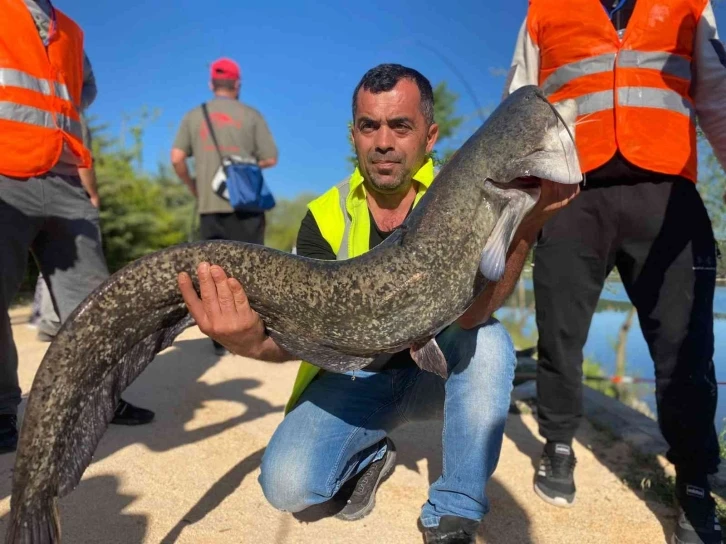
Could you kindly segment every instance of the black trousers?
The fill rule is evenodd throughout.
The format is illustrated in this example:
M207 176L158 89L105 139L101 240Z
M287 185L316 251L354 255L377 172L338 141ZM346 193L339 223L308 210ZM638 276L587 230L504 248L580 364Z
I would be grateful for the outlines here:
M716 272L716 247L712 227L704 205L693 183L680 178L666 177L648 180L588 182L576 199L544 226L535 249L534 286L537 325L539 334L537 387L540 434L548 440L571 442L582 417L582 373L583 351L593 315L607 275L617 266L627 293L637 312L641 328L655 366L657 412L661 431L669 446L667 457L679 470L703 474L716 472L719 461L719 451L714 421L717 398L714 367L713 306Z
M200 235L203 240L210 240L221 239L252 243L260 245L264 245L265 223L265 213L230 212L232 213L212 213L200 215Z

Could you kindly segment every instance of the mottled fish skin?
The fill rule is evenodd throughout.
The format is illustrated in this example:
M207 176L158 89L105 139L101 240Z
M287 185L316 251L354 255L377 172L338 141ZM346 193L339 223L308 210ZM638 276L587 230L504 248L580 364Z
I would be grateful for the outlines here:
M187 271L197 286L196 267L201 260L217 264L243 284L252 307L260 314L273 337L295 355L336 373L363 367L378 354L403 350L439 332L462 314L488 283L478 270L482 251L499 218L512 199L528 197L524 192L494 186L490 180L506 183L520 176L537 175L535 158L544 134L557 130L557 118L539 89L528 86L511 95L440 171L433 184L403 225L383 243L360 257L343 261L319 261L260 246L223 240L179 245L139 259L110 277L74 311L50 346L34 379L21 430L13 481L12 508L6 543L42 544L59 542L60 523L55 510L56 497L66 495L79 481L123 391L158 352L167 347L182 330L192 324L177 286L177 273Z

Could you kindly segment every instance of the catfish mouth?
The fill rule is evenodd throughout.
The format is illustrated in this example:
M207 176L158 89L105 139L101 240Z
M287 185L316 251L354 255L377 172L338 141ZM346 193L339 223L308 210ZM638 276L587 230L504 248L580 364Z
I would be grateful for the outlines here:
M516 178L511 181L506 183L489 180L491 184L503 190L516 189L531 194L534 192L538 193L541 189L541 178L534 176L522 176Z
M526 213L529 212L539 199L541 192L541 178L534 176L522 176L505 183L488 180L491 184L500 189L505 191L518 190L525 193L530 196L532 200L531 205L527 207Z

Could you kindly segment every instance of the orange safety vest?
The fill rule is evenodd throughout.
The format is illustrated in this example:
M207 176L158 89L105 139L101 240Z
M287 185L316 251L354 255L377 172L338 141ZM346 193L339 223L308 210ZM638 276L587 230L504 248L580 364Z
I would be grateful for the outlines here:
M530 36L540 50L539 85L553 104L570 97L578 102L578 115L575 136L583 172L588 172L606 163L618 149L627 160L644 169L666 174L679 175L696 182L697 160L694 100L690 93L693 47L697 25L708 0L638 0L621 41L600 0L530 0L527 25Z
M84 147L79 113L83 80L83 32L75 22L56 9L56 33L46 49L43 43L30 13L22 0L0 0L0 113L0 174L22 178L43 174L48 171L57 163L65 144L78 159L78 167L91 167L90 151Z

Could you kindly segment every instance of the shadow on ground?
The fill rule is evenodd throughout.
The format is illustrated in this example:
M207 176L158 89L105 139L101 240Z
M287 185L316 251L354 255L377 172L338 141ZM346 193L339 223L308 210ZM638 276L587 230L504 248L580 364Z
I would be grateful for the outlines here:
M132 427L110 425L106 431L94 455L94 463L107 457L133 444L140 444L155 452L164 452L205 440L236 426L283 410L283 406L275 406L247 391L262 385L257 379L236 379L210 385L199 379L220 360L213 352L211 342L206 339L177 340L172 347L158 356L124 394L123 399L156 412L155 420L147 425ZM123 510L137 498L118 493L118 480L110 475L82 480L79 486L60 502L63 534L67 542L109 542L108 534L121 535L119 542L130 544L142 542L148 526L145 516L123 514ZM184 518L196 521L214 508L239 485L245 475L257 468L261 455L259 451L241 462L219 481ZM225 400L238 403L245 408L242 414L198 429L186 430L185 425L193 419L196 411L204 408L207 401ZM15 454L0 455L0 497L4 498L10 495ZM171 542L183 529L183 519L170 533L163 542ZM0 535L4 535L8 519L5 515L0 521ZM62 512L81 511L82 515L64 516ZM82 525L72 520L84 520Z
M440 476L442 469L442 461L441 438L442 426L439 421L410 423L395 430L390 436L396 445L397 455L397 467L404 467L420 474L419 465L420 461L425 460L428 468L428 484L432 484ZM530 531L530 522L525 511L511 495L497 480L496 473L487 486L487 494L490 500L491 508L480 528L479 534L490 542L518 544L527 544L532 541ZM300 522L313 523L336 514L342 509L345 503L345 497L336 497L327 503L307 509L292 516ZM420 499L421 505L427 499L425 491Z
M638 455L625 443L614 438L610 439L605 429L599 429L599 433L584 433L582 429L575 435L575 440L592 452L596 459L622 482L626 483L637 497L643 501L661 525L665 540L669 541L676 521L675 511L669 507L669 495L670 490L662 469L654 458ZM535 436L519 417L512 416L520 411L512 404L505 434L521 452L531 458L533 480L545 440ZM651 483L651 487L644 491L639 483L645 479ZM536 408L530 400L527 404L536 418ZM575 483L577 486L577 469L575 469Z

